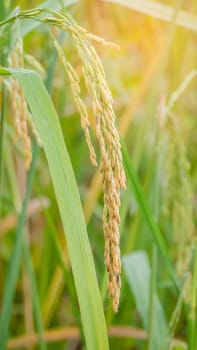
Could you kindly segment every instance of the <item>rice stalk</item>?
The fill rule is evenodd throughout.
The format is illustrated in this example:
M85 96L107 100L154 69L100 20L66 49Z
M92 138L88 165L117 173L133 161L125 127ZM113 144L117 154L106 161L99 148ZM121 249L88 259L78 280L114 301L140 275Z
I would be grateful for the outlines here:
M122 161L121 146L118 132L115 125L115 114L113 108L113 99L105 77L105 73L100 60L94 48L90 43L90 40L112 47L118 48L117 46L95 35L90 33L85 29L78 25L68 13L47 9L34 9L26 11L20 11L13 16L0 23L0 26L4 25L17 19L25 19L30 18L40 22L55 26L62 30L69 32L73 39L74 43L82 64L82 71L86 87L93 100L93 111L96 121L96 135L98 140L100 151L100 170L104 195L103 226L105 241L105 248L104 257L105 263L108 273L108 289L109 295L113 300L113 311L117 313L119 301L121 282L121 264L119 242L119 235L120 217L119 213L120 203L120 190L126 188L126 179ZM58 55L67 73L73 98L81 118L81 124L83 129L93 165L97 166L96 155L89 133L90 124L86 108L80 96L80 88L78 75L64 54L62 49L54 37L53 39ZM28 167L28 146L27 129L23 126L26 161L26 167ZM17 133L21 133L20 115L15 115ZM22 99L19 92L17 97L19 104ZM25 112L25 105L23 105L23 124Z
M76 44L76 48L82 63L82 71L86 87L92 97L93 103L93 112L96 119L96 134L99 144L101 156L100 163L100 167L104 196L103 225L105 240L105 251L104 253L105 263L108 273L108 289L109 295L113 300L113 308L116 313L118 308L120 293L121 281L120 276L121 270L121 266L119 242L119 232L120 218L119 214L120 200L120 189L125 187L125 176L122 161L122 157L120 147L119 135L115 126L115 116L112 105L113 102L111 93L106 82L105 75L101 62L95 50L90 44L87 39L92 38L98 41L97 37L88 35L84 29L80 30L73 20L72 22L73 26L70 32ZM82 127L85 132L86 139L90 152L90 157L94 166L96 163L96 158L94 149L91 142L88 129L89 125L88 117L86 109L79 96L80 91L79 84L79 79L76 73L65 57L63 52L55 39L55 45L59 56L67 72L71 85L71 89L76 105L81 116L81 121ZM66 24L61 24L61 28L65 30L70 28L66 20ZM86 40L84 40L84 35L86 35Z
M190 163L188 157L186 145L187 143L187 134L185 131L185 122L183 117L177 115L175 107L188 85L196 75L196 71L192 70L186 77L180 85L177 90L172 93L167 104L163 109L163 115L162 132L167 138L165 173L166 174L163 188L164 192L164 211L166 215L172 219L173 242L176 246L176 267L177 275L181 278L186 278L186 282L184 282L183 290L181 298L185 301L187 305L191 305L191 285L192 279L190 266L192 261L193 251L196 239L194 233L193 197L190 173ZM178 317L179 309L179 305L177 311L175 308L175 313L171 323L176 323L176 317Z
M120 199L120 188L125 188L125 176L122 164L122 157L120 149L119 135L115 127L115 117L112 106L112 97L105 79L105 74L99 59L94 49L89 43L81 41L76 34L77 49L83 65L82 70L88 92L92 95L93 103L93 112L96 119L96 133L99 143L101 156L100 167L104 196L104 201L103 222L105 241L105 254L104 252L105 263L108 273L108 286L109 296L113 298L113 308L116 313L118 307L121 282L120 277L121 267L119 243L119 231L120 219L119 215ZM86 140L88 144L90 152L90 156L93 164L96 164L96 156L90 138L88 129L89 125L88 117L86 109L79 96L80 89L78 84L79 80L76 74L72 67L66 59L61 48L55 39L55 46L62 62L68 74L71 86L71 90L77 107L80 114L82 127L85 132Z
M174 114L172 121L168 121L168 132L169 142L167 151L166 176L164 190L164 199L166 214L172 218L172 225L174 236L174 242L177 248L176 257L176 268L178 276L182 277L187 270L191 259L191 249L194 243L194 232L193 209L193 199L190 176L189 174L190 166L184 141L184 131L182 130L182 126L180 122L181 119L178 120Z

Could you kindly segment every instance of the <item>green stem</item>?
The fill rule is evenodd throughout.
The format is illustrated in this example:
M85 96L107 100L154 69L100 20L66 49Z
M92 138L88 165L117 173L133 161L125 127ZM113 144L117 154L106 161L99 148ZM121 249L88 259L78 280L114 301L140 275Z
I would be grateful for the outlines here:
M32 161L28 175L27 182L27 188L25 197L23 203L21 213L19 216L17 225L16 230L16 239L7 273L6 278L3 296L3 300L0 318L0 349L2 350L6 349L6 344L8 337L8 331L10 319L12 303L13 301L16 284L19 272L20 265L22 253L23 241L24 240L23 229L25 225L26 220L26 216L28 203L30 199L35 169L35 162L38 150L38 146L34 146Z
M197 328L197 240L196 242L194 259L193 272L192 278L191 293L191 303L189 319L188 324L189 327L188 332L189 333L188 336L189 350L196 350L197 337L196 332Z
M6 85L2 84L2 105L1 112L0 129L0 194L2 194L2 171L3 153L3 140L4 126L5 108L6 97L5 86Z
M152 266L150 279L149 298L149 319L148 338L148 350L152 350L153 349L154 327L154 303L156 287L156 283L157 263L157 248L155 244L153 245L152 260Z

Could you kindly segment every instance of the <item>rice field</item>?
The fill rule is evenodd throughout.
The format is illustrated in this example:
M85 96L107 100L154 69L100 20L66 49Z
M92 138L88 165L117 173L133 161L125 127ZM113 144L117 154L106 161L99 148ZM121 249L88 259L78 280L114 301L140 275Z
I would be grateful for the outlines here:
M0 350L12 349L43 350L197 350L197 183L197 98L197 0L115 0L95 1L91 0L29 1L0 0Z

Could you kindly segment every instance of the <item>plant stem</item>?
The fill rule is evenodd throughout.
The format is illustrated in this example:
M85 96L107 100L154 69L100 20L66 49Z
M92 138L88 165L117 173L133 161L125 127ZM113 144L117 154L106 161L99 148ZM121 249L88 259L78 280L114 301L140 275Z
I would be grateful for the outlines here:
M3 154L3 141L4 125L5 109L6 97L5 86L3 82L2 87L2 103L1 112L0 129L0 196L2 196L2 172ZM1 212L1 207L0 209L0 214Z
M148 350L152 350L153 349L154 323L154 303L156 287L156 283L157 263L157 248L155 244L153 245L152 254L152 266L150 279L149 298L150 302L149 303L149 318L148 337Z

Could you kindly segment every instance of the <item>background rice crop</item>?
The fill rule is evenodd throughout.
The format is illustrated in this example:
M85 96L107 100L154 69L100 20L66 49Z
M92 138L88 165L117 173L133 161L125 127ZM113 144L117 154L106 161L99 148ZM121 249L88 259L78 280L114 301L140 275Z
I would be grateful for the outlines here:
M0 349L109 349L133 350L184 349L195 350L197 346L196 326L197 322L197 270L196 239L197 185L196 120L197 106L196 94L197 82L197 4L195 0L180 1L118 0L97 2L88 0L82 1L0 1L0 22L21 11L21 17L0 27L0 66L16 68L23 66L29 73L14 71L19 82L8 76L1 85L0 100L1 119L0 132L0 332ZM122 269L122 283L118 313L112 311L118 307L108 297L108 285L105 264L113 263L112 250L117 252L117 262L120 258L119 251L109 247L107 229L118 234L119 216L113 227L106 227L105 233L107 244L103 241L103 207L105 207L104 220L109 219L106 202L109 208L113 188L120 189L120 183L110 185L102 179L103 174L109 178L121 173L118 162L122 162L118 133L123 147L123 160L127 181L127 189L120 191L120 237L116 241L120 246ZM100 132L111 157L110 173L105 173ZM51 101L55 107L61 128L58 140L51 137L56 130L57 124L50 121L53 115ZM76 276L74 262L82 272L87 258L91 266L91 274ZM59 22L63 14L57 16L57 10L61 10L69 17L63 31L54 19L54 15ZM19 134L25 110L28 118L26 131L16 138L16 124ZM46 127L38 126L47 109L51 130L49 134ZM19 46L23 53L23 61L16 63L11 59ZM73 193L80 195L83 213L79 202L69 194L75 177L77 185ZM74 178L69 173L64 151L65 143L74 173ZM25 169L24 159L30 164L29 138L31 138L33 160L28 173ZM65 189L58 164L60 158L62 174L72 180ZM73 227L69 226L69 204L74 207L70 212ZM29 11L41 5L48 10ZM67 209L62 216L61 206L68 202ZM108 134L106 130L111 132L113 137L110 145ZM39 78L31 77L32 71L37 72ZM91 165L90 156L93 164L101 164L100 169ZM24 94L28 100L28 112L24 100ZM118 214L119 200L117 196L116 210ZM103 115L98 119L101 107ZM111 105L116 116L115 123ZM28 14L30 19L21 19ZM57 150L53 160L51 154ZM0 67L1 75L6 73ZM119 299L119 285L116 291ZM106 109L108 101L111 108ZM112 205L111 218L114 214ZM104 186L105 199L102 192ZM106 336L107 329L109 344Z

